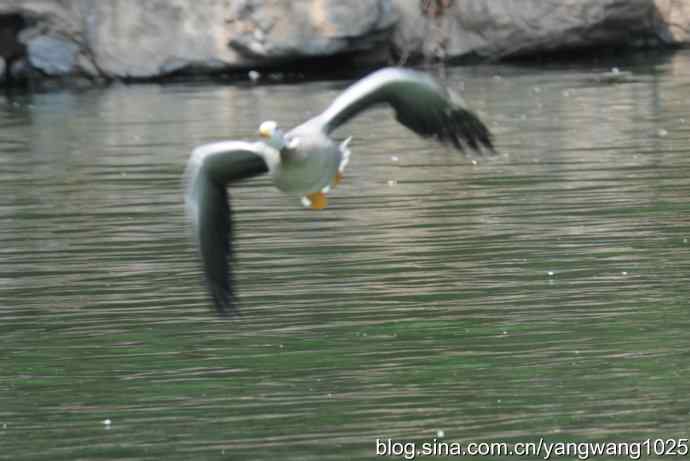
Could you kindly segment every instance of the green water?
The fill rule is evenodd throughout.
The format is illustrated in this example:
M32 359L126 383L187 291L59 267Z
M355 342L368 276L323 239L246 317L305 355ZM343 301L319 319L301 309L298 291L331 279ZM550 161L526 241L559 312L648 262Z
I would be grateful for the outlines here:
M413 136L383 110L366 113L337 134L353 136L353 156L343 184L330 196L330 207L320 213L303 209L297 200L279 194L264 177L233 188L238 240L237 286L242 297L241 318L217 319L207 300L184 216L182 175L190 150L200 143L229 138L252 138L261 120L274 119L289 127L318 112L348 83L344 81L264 86L205 84L115 86L107 89L0 97L0 460L153 459L342 460L376 458L376 439L423 442L441 436L447 442L626 441L689 436L690 422L690 243L690 52L667 57L574 66L488 66L447 70L447 85L458 89L494 131L500 156L465 157ZM617 65L635 77L610 85L591 76Z

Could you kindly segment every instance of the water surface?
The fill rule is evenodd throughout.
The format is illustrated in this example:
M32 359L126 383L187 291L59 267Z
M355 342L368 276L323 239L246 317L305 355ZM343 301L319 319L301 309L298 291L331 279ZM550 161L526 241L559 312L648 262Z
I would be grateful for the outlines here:
M184 218L182 176L190 150L200 143L230 138L252 138L261 120L275 119L288 128L321 110L348 82L344 81L270 85L196 84L114 86L103 90L0 96L0 459L272 459L321 460L374 459L376 438L426 442L442 433L448 442L637 440L688 436L690 413L690 321L688 280L690 275L690 52L666 57L573 66L488 66L448 69L446 84L457 89L495 132L498 157L463 156L405 132L385 110L370 111L339 131L341 137L353 135L353 159L327 210L313 212L272 188L265 177L232 188L239 237L237 283L242 299L242 317L228 321L214 316L206 296ZM610 84L594 78L614 66L633 72L633 78Z

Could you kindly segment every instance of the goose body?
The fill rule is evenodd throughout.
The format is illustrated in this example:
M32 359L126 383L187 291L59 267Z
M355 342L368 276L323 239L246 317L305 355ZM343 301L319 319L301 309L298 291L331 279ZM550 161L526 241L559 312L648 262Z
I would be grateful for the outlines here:
M476 115L464 107L462 100L426 74L408 69L388 68L373 73L355 83L338 96L325 111L284 134L275 121L264 121L258 129L262 140L257 142L225 141L203 145L194 149L187 167L186 207L192 223L209 291L218 312L226 313L236 306L232 278L232 228L231 211L227 186L233 182L263 174L269 174L278 189L290 195L300 198L304 206L316 209L324 208L327 204L326 194L341 181L350 156L349 138L342 143L332 139L331 133L361 112L379 104L388 104L392 107L399 122L421 136L434 138L459 150L470 149L493 149L491 135L486 127Z

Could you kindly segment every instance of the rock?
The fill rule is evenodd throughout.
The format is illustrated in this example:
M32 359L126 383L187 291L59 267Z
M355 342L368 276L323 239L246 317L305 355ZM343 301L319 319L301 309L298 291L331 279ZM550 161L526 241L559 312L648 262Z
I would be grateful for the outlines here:
M79 0L2 0L0 4L0 16L18 16L22 18L20 25L20 42L25 43L31 38L38 35L47 35L72 39L77 44L82 36L83 26L81 15L81 7L83 2Z
M241 0L235 2L234 16L231 22L235 31L229 44L241 54L250 58L265 60L279 60L331 56L339 53L358 51L373 51L386 44L392 28L397 22L392 0L358 0L354 2L344 2L340 0L267 0L263 1Z
M73 0L3 0L0 4L0 18L20 17L20 21L15 21L14 37L20 46L21 53L15 55L15 61L11 67L11 72L17 79L41 77L40 72L32 72L32 69L39 69L46 75L62 75L66 65L72 60L74 65L70 72L74 75L90 73L81 66L81 62L90 61L88 49L83 48L83 22L81 18L81 10L82 2ZM25 57L29 52L27 45L40 37L45 37L34 43L33 58L26 61ZM59 63L56 57L51 56L53 52L60 53L64 62Z
M124 78L144 78L155 77L187 69L247 68L258 62L271 62L319 56L329 56L337 53L376 49L385 42L396 20L392 7L392 0L361 0L345 4L340 0L237 0L230 1L150 0L139 2L128 0L115 0L106 2L89 2L85 8L86 40L93 53L97 67L108 76Z
M683 0L656 0L657 20L655 23L658 36L665 42L674 45L690 44L690 2Z
M74 43L64 39L47 36L39 36L29 40L27 48L27 52L29 63L35 68L51 76L60 76L70 74L74 69L77 60L78 46Z
M144 1L122 0L111 0L100 2L86 2L83 12L85 25L84 36L92 53L97 68L107 76L118 78L149 78L169 74L187 67L193 67L209 70L242 63L237 53L227 46L231 36L229 28L225 21L228 17L228 2L219 0L148 0Z
M429 56L450 59L477 56L495 59L611 44L632 44L635 39L642 37L646 40L655 38L655 4L649 0L560 0L556 2L545 2L541 0L442 0L448 6L435 16L425 16L416 4L407 0L394 0L401 19L393 37L393 45L399 56Z
M451 60L474 56L492 59L607 45L648 46L652 44L690 45L690 1L686 0L463 0L117 0L100 1L79 0L0 0L0 57L10 72L17 61L27 68L20 73L31 77L68 75L72 78L102 79L157 78L177 72L215 72L226 69L259 69L312 58L321 58L348 54L348 65L380 65L391 60L391 49L401 62L411 57Z

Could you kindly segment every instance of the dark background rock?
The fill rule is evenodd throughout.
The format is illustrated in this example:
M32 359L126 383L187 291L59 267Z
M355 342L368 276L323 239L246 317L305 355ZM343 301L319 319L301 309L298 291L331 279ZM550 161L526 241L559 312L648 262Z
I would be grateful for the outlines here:
M22 15L18 14L0 14L0 81L5 82L11 78L10 71L14 62L24 56L26 52L25 46L19 39L18 34L25 26L25 21Z

